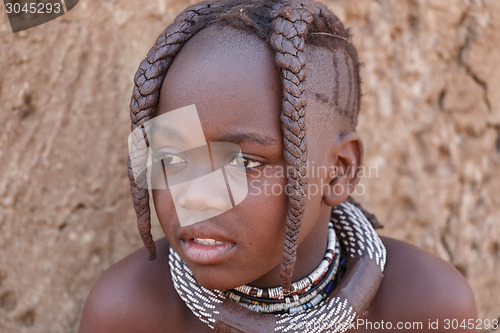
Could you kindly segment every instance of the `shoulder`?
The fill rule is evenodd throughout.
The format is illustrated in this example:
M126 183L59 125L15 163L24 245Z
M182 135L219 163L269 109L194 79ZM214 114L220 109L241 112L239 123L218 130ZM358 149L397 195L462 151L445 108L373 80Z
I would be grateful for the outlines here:
M158 258L154 261L148 263L148 254L146 249L139 250L109 268L102 276L90 292L83 311L80 326L80 333L91 332L136 332L140 331L157 332L162 327L175 327L176 321L183 317L183 308L178 305L180 300L172 286L168 265L168 244L165 239L156 243Z
M381 237L387 249L387 261L384 272L384 277L378 292L369 309L369 318L379 318L394 323L401 322L405 323L422 322L422 328L418 329L419 332L436 331L433 327L429 327L430 323L438 323L440 332L446 332L446 322L456 319L460 322L477 318L476 306L474 296L464 277L449 263L429 253L407 243L389 238ZM462 331L449 329L449 332L473 332L473 330L466 329ZM406 332L416 331L414 327Z

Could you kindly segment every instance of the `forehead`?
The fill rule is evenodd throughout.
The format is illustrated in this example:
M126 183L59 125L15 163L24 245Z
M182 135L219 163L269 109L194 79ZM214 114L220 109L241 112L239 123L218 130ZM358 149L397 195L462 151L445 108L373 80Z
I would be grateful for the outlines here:
M213 26L200 31L187 42L176 57L167 73L161 90L158 110L159 114L180 108L188 105L195 104L206 136L221 134L229 130L250 129L254 132L261 132L267 136L272 132L280 135L279 117L281 106L281 85L278 74L273 63L273 55L264 42L254 35L227 27Z

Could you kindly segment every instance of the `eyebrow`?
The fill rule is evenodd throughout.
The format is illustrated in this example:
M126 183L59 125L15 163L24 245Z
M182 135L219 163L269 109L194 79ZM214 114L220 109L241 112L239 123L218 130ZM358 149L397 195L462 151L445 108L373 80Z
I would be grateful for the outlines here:
M251 132L243 132L241 133L229 133L222 136L218 138L218 141L227 142L231 142L237 144L244 142L251 142L266 146L276 144L279 142L274 137L262 135L257 133Z
M215 140L209 140L215 142L230 142L235 144L239 144L243 142L249 142L258 144L264 146L268 146L277 144L278 140L273 137L260 134L256 132L238 132L232 133L225 134L219 137ZM152 132L153 136L157 133L164 136L166 132L161 132L161 130L167 130L170 138L174 137L173 138L181 140L185 139L181 134L169 127L164 125L157 125L153 127Z

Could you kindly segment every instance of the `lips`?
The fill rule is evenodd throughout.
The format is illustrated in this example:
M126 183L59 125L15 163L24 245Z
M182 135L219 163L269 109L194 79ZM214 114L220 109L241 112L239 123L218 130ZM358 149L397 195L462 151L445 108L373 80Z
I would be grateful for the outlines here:
M228 259L236 245L235 243L222 233L206 225L193 225L181 228L180 236L182 249L187 260L195 264L208 265L212 265L222 263Z

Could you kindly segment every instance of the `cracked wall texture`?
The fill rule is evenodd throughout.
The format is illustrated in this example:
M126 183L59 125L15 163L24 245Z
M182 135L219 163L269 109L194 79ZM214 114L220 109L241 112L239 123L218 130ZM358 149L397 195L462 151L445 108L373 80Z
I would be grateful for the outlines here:
M103 270L141 245L136 229L126 176L127 138L129 127L128 106L134 72L156 37L188 1L82 1L74 10L57 20L24 32L12 34L2 5L0 16L0 174L0 332L70 332L76 330L83 303L91 287ZM364 179L357 192L366 191L359 199L386 225L383 233L415 244L451 262L465 275L476 295L480 318L497 318L500 314L500 140L500 25L500 5L499 1L459 0L344 0L327 2L352 30L362 60L363 100L359 131L365 140L368 166L372 166L371 177ZM154 235L161 237L157 224Z

